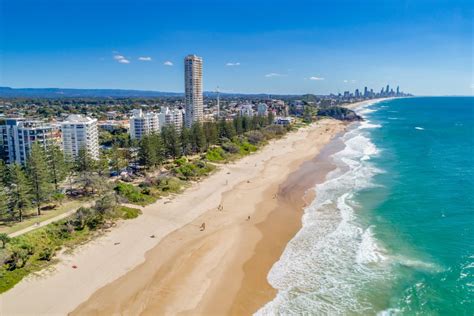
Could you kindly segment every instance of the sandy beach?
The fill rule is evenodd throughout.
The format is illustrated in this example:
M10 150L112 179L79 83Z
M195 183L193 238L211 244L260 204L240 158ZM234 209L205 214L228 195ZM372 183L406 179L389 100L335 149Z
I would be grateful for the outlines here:
M305 203L305 192L323 179L332 166L323 159L315 159L325 145L346 127L339 121L325 119L271 143L258 152L232 164L224 165L213 175L189 188L182 194L171 199L164 199L143 209L143 215L133 220L122 222L105 235L79 248L72 254L62 256L60 261L53 269L26 278L11 290L0 296L0 313L6 315L64 315L70 313L77 315L143 314L164 315L189 314L196 315L251 314L273 297L276 291L267 283L266 276L273 263L278 260L286 244L300 228L302 209ZM198 227L206 222L206 228L203 232ZM217 210L220 204L224 210Z

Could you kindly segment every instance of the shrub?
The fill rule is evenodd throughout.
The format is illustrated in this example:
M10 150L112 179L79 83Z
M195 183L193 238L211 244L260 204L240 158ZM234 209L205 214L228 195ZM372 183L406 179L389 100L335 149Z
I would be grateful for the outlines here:
M178 178L174 177L161 177L160 179L159 177L155 186L156 188L162 192L167 193L177 193L181 191L183 185L181 181Z
M259 131L249 131L251 132L247 132L246 135L248 142L253 145L256 145L263 141L265 138L265 136Z
M225 160L225 157L226 155L224 151L221 147L214 147L216 148L209 149L206 154L206 159L212 162L216 162Z
M137 217L142 213L140 209L127 207L125 206L120 206L117 208L117 212L120 218L127 219L132 219Z
M231 154L236 154L240 152L239 146L231 142L227 142L222 144L222 148L227 152Z
M54 249L50 247L44 247L40 252L38 258L40 260L46 261L50 261L54 254Z
M126 199L127 201L131 203L135 203L141 205L147 205L152 203L156 201L156 198L146 194L144 194L140 188L128 183L118 183L115 188L114 190L122 197Z

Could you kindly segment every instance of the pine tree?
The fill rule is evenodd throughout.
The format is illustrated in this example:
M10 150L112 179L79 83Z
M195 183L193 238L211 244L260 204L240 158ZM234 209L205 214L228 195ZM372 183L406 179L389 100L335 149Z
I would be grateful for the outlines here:
M110 165L112 170L117 172L128 166L129 161L128 160L127 154L127 150L121 150L117 145L113 145L110 155Z
M0 183L4 184L5 186L8 185L9 181L9 175L8 168L4 161L0 159Z
M179 157L182 155L182 151L181 140L176 130L173 126L164 126L161 132L161 138L162 138L165 149L166 155L171 157L174 158Z
M96 167L96 163L89 153L85 147L83 147L79 149L77 156L75 160L75 167L76 171L80 173L87 172L93 172Z
M0 183L0 218L5 218L9 211L9 202L10 197L8 191L7 193L7 188L2 184L4 183Z
M99 176L102 177L106 176L109 172L109 158L107 154L101 151L99 159L95 164L95 168Z
M207 143L206 140L205 135L203 131L202 124L198 122L194 124L193 124L191 128L192 141L193 151L196 152L202 152L206 150Z
M183 155L190 155L192 152L192 141L191 139L192 137L190 129L189 129L185 127L184 126L181 132L180 137L181 142L182 150Z
M28 158L26 172L31 185L31 192L33 196L35 204L37 208L37 214L41 216L41 205L50 198L53 191L52 183L48 165L46 161L46 154L44 150L39 143L34 143L31 148L31 151Z
M272 111L270 111L268 112L267 121L267 125L272 125L274 122L275 117Z
M241 135L243 133L242 120L243 122L242 116L238 115L233 120L234 127L237 134L237 135Z
M217 123L213 122L205 122L203 125L204 132L208 145L214 145L218 143L219 134L218 127Z
M162 163L164 159L164 147L161 138L159 134L149 134L151 135L146 135L141 139L139 147L139 160L141 165L148 169L154 168Z
M26 208L30 206L31 197L30 192L30 185L26 176L26 175L21 166L16 163L9 166L10 192L10 207L12 211L19 211L19 221L21 222L23 219L23 212Z
M67 163L63 152L59 146L54 144L48 146L47 151L48 164L51 175L51 178L54 185L55 190L58 191L60 183L65 180L69 172Z

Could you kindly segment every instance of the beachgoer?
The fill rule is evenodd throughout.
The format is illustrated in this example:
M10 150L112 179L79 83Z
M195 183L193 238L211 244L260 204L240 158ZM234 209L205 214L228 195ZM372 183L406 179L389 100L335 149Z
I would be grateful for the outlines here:
M205 222L203 222L200 227L200 230L203 231L205 230L206 226Z
M248 215L247 221L249 221L251 217L249 216Z

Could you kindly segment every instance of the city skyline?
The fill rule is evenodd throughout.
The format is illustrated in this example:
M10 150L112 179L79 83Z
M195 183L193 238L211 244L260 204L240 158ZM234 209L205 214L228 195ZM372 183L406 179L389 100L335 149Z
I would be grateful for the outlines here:
M267 2L231 1L224 4L212 1L203 1L198 4L187 1L88 1L70 1L67 6L56 0L52 0L47 8L30 0L5 0L0 15L1 38L0 43L0 85L18 88L31 87L130 89L175 92L183 92L181 59L192 52L206 59L206 75L203 81L204 91L214 91L218 85L222 92L241 93L296 94L312 93L317 94L341 93L368 86L378 90L388 82L416 95L471 95L473 88L472 62L472 7L468 1L435 2L429 1L385 1L382 5L369 0L363 3L312 1L302 1L290 4L280 1ZM190 10L182 11L184 5Z

